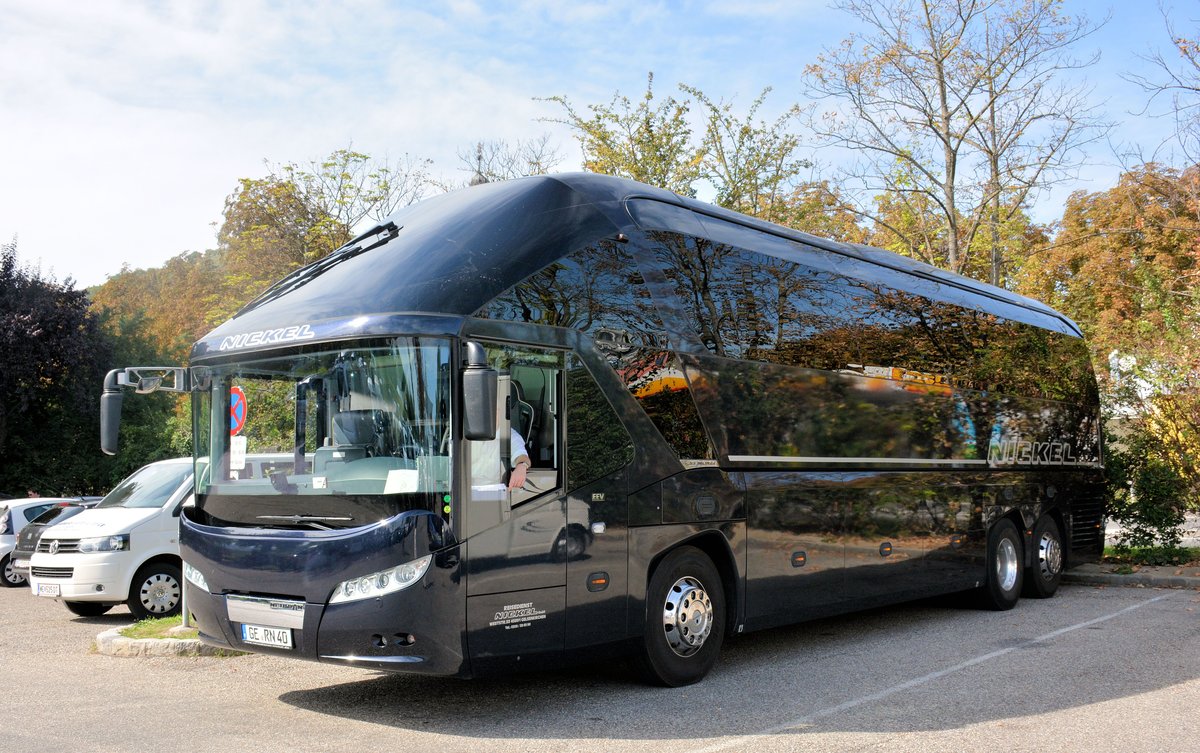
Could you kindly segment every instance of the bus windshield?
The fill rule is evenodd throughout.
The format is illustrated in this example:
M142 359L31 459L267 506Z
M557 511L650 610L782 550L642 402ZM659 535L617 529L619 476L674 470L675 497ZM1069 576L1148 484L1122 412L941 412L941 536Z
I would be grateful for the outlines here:
M194 407L197 431L196 453L208 468L197 476L197 503L193 514L213 524L322 529L351 527L373 523L409 509L439 510L450 485L450 428L451 382L450 343L446 339L403 337L389 340L326 345L291 354L253 357L227 365L193 368Z

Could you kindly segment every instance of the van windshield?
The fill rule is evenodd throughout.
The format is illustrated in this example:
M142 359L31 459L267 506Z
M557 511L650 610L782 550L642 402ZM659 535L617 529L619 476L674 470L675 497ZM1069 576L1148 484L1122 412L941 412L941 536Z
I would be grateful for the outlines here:
M97 507L102 508L124 507L129 508L155 508L163 506L184 481L192 472L192 465L184 463L148 464L125 479L104 497Z

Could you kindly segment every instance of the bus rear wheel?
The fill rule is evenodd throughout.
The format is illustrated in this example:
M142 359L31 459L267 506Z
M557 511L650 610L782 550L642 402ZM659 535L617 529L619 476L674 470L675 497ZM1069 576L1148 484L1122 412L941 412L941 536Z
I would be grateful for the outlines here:
M1026 573L1023 595L1033 598L1048 598L1054 595L1060 583L1064 567L1064 553L1060 531L1055 519L1044 514L1038 521L1033 530L1032 544L1033 550L1033 565L1030 571Z
M987 557L987 573L986 582L980 592L981 602L984 607L1000 611L1012 609L1020 598L1023 583L1022 548L1020 534L1014 523L1008 519L1002 519L992 526L988 536Z
M673 687L695 683L705 677L715 664L724 638L726 615L724 592L720 577L711 560L698 549L686 545L670 553L652 574L648 590L642 650L639 657L642 674L650 683Z

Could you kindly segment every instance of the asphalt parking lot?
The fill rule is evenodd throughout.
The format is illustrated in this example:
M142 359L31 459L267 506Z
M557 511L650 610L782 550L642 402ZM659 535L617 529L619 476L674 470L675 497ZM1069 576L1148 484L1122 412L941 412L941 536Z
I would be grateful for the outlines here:
M700 685L674 690L640 686L620 666L584 667L479 682L395 675L265 657L118 658L89 652L96 633L130 620L123 607L100 619L75 618L60 605L17 589L0 589L0 636L6 689L0 739L8 751L34 752L192 750L257 751L663 751L989 751L1200 751L1200 591L1065 585L1052 601L1023 601L1010 613L981 612L945 601L913 604L744 636L729 643L714 673Z

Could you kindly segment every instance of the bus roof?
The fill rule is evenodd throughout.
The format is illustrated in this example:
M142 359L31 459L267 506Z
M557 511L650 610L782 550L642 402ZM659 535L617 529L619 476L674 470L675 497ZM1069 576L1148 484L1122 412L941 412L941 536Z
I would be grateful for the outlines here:
M386 336L402 330L414 334L447 334L459 331L462 320L514 285L578 248L637 228L628 206L638 200L652 200L744 227L751 246L754 232L766 233L874 264L884 271L924 277L979 296L982 310L990 299L1024 308L1046 327L1079 335L1078 327L1066 317L1040 302L883 250L829 240L729 211L630 180L588 173L566 173L477 185L434 197L405 208L325 258L291 273L195 344L191 357L201 359L251 347L260 349L355 336Z

